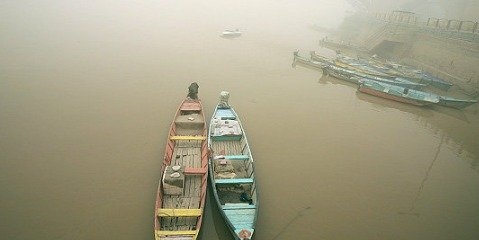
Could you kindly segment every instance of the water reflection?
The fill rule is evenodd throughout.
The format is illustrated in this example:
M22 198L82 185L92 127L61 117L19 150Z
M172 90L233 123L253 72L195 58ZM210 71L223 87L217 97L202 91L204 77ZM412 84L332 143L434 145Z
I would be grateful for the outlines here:
M468 154L472 153L471 167L477 170L478 160L475 160L479 153L479 149L468 147L471 146L476 146L475 140L468 142L464 142L464 135L457 135L458 129L462 128L467 129L469 125L474 124L469 121L468 115L466 114L467 110L458 109L440 106L426 106L420 107L402 103L358 92L356 92L357 99L371 104L371 110L378 111L386 111L390 109L394 109L408 114L425 128L430 129L436 135L439 131L443 131L448 137L454 140L446 142L452 147L457 156L462 156L465 149ZM327 75L323 75L321 71L311 66L293 60L292 67L294 68L301 67L318 73L319 77L317 82L322 85L332 84L333 85L341 85L350 87L356 89L358 85ZM474 132L470 132L472 139L476 137ZM450 122L453 118L456 125L452 126ZM457 124L462 122L464 124Z
M427 118L433 116L432 109L431 107L419 107L390 100L377 97L359 92L356 92L356 95L359 100L370 103L375 109L380 109L384 110L389 109L394 109L398 110L402 112L409 113L415 116L419 116L423 118Z

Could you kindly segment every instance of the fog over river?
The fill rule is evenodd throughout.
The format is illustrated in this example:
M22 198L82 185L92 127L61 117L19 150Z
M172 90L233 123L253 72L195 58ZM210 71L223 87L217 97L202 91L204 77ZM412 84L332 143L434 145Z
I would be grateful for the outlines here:
M255 233L255 240L346 239L462 239L479 239L479 118L477 106L460 110L441 108L421 108L358 93L355 86L330 77L322 77L321 72L298 66L292 68L293 52L297 49L307 54L311 49L330 56L335 52L319 47L318 41L329 33L317 31L312 25L328 29L340 26L342 19L355 9L346 1L323 0L205 1L53 1L7 1L0 2L0 238L11 240L153 239L154 204L168 129L180 102L186 96L189 83L197 81L207 118L211 116L222 89L230 92L230 103L237 110L246 129L254 158L260 201L259 215ZM231 239L212 198L208 197L201 240ZM239 38L221 38L221 31L238 28L244 33Z

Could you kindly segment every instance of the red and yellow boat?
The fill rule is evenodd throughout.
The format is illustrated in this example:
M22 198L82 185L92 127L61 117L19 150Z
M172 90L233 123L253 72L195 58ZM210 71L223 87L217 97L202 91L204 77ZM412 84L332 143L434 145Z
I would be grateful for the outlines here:
M189 94L181 103L177 111L169 131L157 194L156 198L154 222L154 234L156 240L192 240L197 239L202 223L206 196L208 167L207 130L202 105L200 100L197 95L198 86L196 83L192 83L189 88Z

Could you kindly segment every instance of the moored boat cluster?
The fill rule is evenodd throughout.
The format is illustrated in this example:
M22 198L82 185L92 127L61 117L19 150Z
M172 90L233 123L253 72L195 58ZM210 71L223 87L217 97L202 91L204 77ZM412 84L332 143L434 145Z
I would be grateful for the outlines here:
M420 70L407 66L379 59L375 55L369 59L353 58L337 54L336 58L332 59L318 54L312 50L309 57L299 56L299 51L295 51L293 65L300 63L321 70L324 75L329 75L342 80L354 83L358 85L358 91L384 98L420 106L433 105L438 105L460 109L467 107L477 102L477 100L469 99L461 99L447 96L423 90L426 87L430 86L446 92L453 84L433 76Z

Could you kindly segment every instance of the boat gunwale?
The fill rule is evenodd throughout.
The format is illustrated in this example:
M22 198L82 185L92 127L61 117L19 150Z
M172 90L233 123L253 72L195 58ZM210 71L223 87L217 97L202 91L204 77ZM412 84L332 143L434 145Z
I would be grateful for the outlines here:
M181 102L176 111L173 119L170 125L166 141L164 153L164 157L162 162L156 195L154 214L154 231L155 239L160 239L160 237L155 233L162 230L160 220L157 214L157 209L161 209L163 205L164 195L162 191L163 186L162 181L166 167L170 165L175 147L175 141L171 138L176 135L176 127L175 120L181 115L182 107L186 103L195 102L199 104L199 109L198 114L202 116L203 120L203 126L201 130L203 136L206 136L207 132L207 124L201 99L193 99L186 97ZM206 200L208 174L208 170L206 169L205 173L201 177L199 201L199 209L201 209L201 215L197 216L195 227L195 234L191 239L196 239L197 238L202 225ZM201 140L200 150L201 154L200 158L201 168L209 168L208 167L208 150L207 139Z
M252 230L255 232L259 209L259 198L257 180L254 175L255 175L255 167L254 160L252 155L251 150L247 137L246 132L240 119L233 106L229 106L228 108L220 108L218 104L215 109L211 118L212 120L216 115L218 109L230 109L234 115L236 120L241 128L243 137L247 148L248 148L249 161L251 162L252 173L251 177L253 181L252 185L255 185L255 207L254 218L252 222ZM209 174L209 178L211 182L211 185L216 204L220 213L227 224L229 230L235 239L240 240L237 234L234 230L235 229L233 223L232 223L222 207L217 188L215 183L215 179L214 172L212 164L213 159L213 155L210 155L208 161L209 166L208 168ZM208 135L208 148L210 149L214 140L211 137L211 133L212 121L210 120ZM254 232L251 234L254 235Z

